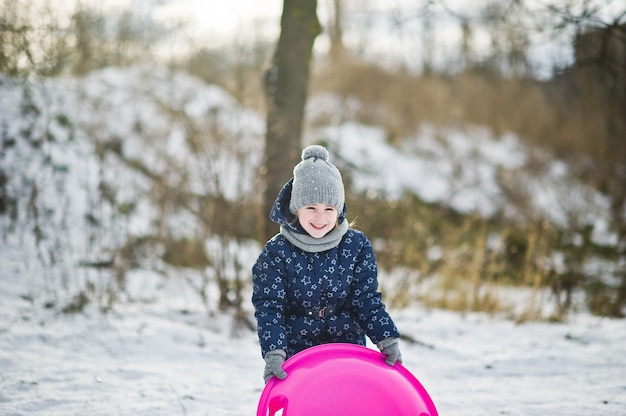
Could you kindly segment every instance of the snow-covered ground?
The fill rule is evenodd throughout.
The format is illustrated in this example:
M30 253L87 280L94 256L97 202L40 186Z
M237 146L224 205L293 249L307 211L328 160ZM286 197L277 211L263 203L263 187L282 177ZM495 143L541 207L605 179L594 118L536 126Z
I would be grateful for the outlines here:
M94 301L76 315L59 312L71 296L94 285L94 297L105 295L110 272L79 267L81 260L101 261L128 236L152 233L157 211L150 199L151 182L127 166L129 162L145 163L157 175L167 174L174 184L187 173L193 193L218 192L230 199L250 192L261 152L262 118L240 107L221 90L192 78L153 69L103 70L80 80L50 80L44 85L32 85L26 92L5 78L0 81L0 170L5 201L15 204L15 216L0 214L0 416L146 415L253 415L261 392L263 364L254 331L235 326L231 316L208 310L186 280L175 274L158 274L140 264L126 275L127 287L106 314L98 309L104 302ZM529 323L521 325L493 316L424 309L418 305L391 311L405 339L401 342L405 366L424 384L442 416L501 415L626 415L626 326L624 321L590 316L582 312L571 315L565 324ZM428 126L397 148L385 143L383 130L348 122L308 131L306 141L325 140L358 189L397 197L407 190L428 201L441 201L462 212L503 213L515 218L522 212L507 200L501 186L509 184L527 195L534 212L566 228L571 217L594 220L594 241L611 242L606 203L602 196L573 180L559 161L547 161L542 172L532 176L525 167L529 156L514 135L495 138L483 129L429 132ZM208 159L194 160L186 150L185 133L216 127L236 149L249 149L239 161L232 150L214 146ZM182 207L174 207L164 226L185 237L200 228ZM115 186L117 200L136 207L121 218L97 197L100 184ZM326 97L314 97L308 105L336 113L348 111ZM238 252L247 271L261 247L255 241ZM179 123L175 116L185 113L194 123ZM98 153L99 146L118 146L117 151ZM393 276L380 276L382 285L393 283ZM164 103L176 110L164 117ZM85 220L88 212L98 227ZM126 165L116 155L127 157Z
M33 305L28 299L28 288L15 252L4 250L0 256L0 414L7 416L30 415L53 416L88 415L93 416L254 415L263 386L262 373L263 365L255 333L245 329L236 330L229 316L209 313L184 283L171 279L166 287L157 287L152 281L158 278L145 273L132 276L134 281L143 281L141 295L153 301L122 304L106 315L92 308L83 313L67 315ZM567 324L527 323L522 325L481 314L460 315L452 312L414 308L391 311L403 334L420 342L402 341L403 363L426 388L442 416L514 415L525 416L626 415L626 326L623 321L580 315L573 316Z

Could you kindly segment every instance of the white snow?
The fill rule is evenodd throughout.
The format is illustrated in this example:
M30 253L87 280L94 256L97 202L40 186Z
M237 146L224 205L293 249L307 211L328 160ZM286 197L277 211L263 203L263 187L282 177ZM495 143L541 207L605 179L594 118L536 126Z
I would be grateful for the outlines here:
M200 277L192 271L140 268L128 272L126 289L108 313L102 313L95 301L78 314L60 313L64 295L84 289L86 280L105 285L108 272L82 269L77 262L105 252L127 233L138 234L153 227L154 208L144 196L151 186L112 157L102 164L94 157L93 142L115 136L122 138L125 155L146 161L157 173L188 168L197 192L221 192L230 199L254 192L255 168L260 160L261 117L237 106L222 90L205 86L192 78L144 68L128 70L107 69L80 80L53 81L32 92L36 103L48 102L49 114L21 119L19 90L9 82L0 83L0 127L3 139L16 138L16 143L0 155L1 167L26 171L25 177L10 177L6 189L18 197L19 215L13 222L0 216L0 414L4 416L141 415L253 415L263 387L263 365L255 333L235 323L232 316L207 308L189 282ZM401 341L404 363L426 388L442 416L503 415L543 416L626 415L626 326L623 321L591 316L582 311L571 315L566 323L552 324L540 322L517 325L508 319L476 313L462 314L416 306L390 311L403 334L420 342ZM596 222L604 242L613 238L606 225L606 204L600 195L567 177L566 166L551 161L541 175L532 176L522 171L529 157L514 134L496 138L483 128L436 130L428 126L397 148L386 143L382 129L348 122L307 131L307 140L327 139L336 161L350 171L356 188L398 197L408 190L428 201L442 201L463 212L519 214L501 189L503 179L524 187L537 214L559 223L575 216ZM224 150L213 149L209 159L189 162L180 124L164 117L149 95L207 123L217 118L229 134ZM93 192L100 177L115 174L121 198L136 201L139 208L127 218L107 217L106 206L100 207L104 225L97 236L83 223L85 210L95 203ZM19 191L31 184L39 185L45 240L34 242L25 198ZM232 246L209 238L206 249L235 257L248 270L262 246L255 242ZM43 143L46 152L30 154L21 134L26 128L49 130L56 139ZM169 219L171 229L184 236L196 232L194 218L176 210ZM72 129L63 128L54 117L63 113L75 121ZM241 143L248 153L243 163L234 152ZM612 265L594 263L587 266L602 268L610 276ZM381 285L389 285L394 276L382 275ZM248 292L244 308L252 315ZM209 287L210 306L217 289ZM152 143L141 142L144 137L156 137ZM139 128L156 134L137 134Z
M159 278L148 274L132 276L132 280L142 282L137 291L147 301L119 304L112 313L103 314L92 308L81 314L65 315L39 307L19 296L27 293L20 265L14 253L4 250L0 256L3 275L0 284L0 413L6 416L29 415L61 416L78 415L132 415L136 416L183 415L254 415L263 386L262 373L263 365L255 333L244 329L236 331L229 315L209 314L198 298L179 280L170 280L165 287L155 283ZM481 314L465 314L415 307L391 311L402 333L424 343L419 345L405 340L401 342L404 364L427 389L440 414L448 416L509 415L531 416L626 415L626 326L623 321L578 315L565 324L527 323L522 325Z

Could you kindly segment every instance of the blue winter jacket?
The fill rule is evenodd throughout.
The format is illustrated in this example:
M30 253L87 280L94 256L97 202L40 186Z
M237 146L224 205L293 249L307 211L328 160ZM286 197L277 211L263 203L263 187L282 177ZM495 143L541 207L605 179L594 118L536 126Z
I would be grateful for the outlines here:
M255 308L258 335L263 356L270 350L283 349L288 357L309 347L325 343L342 342L365 345L367 335L374 344L388 337L399 337L399 332L386 310L378 286L376 261L370 241L362 232L349 228L337 247L318 253L307 252L293 245L280 233L267 242L253 267L253 288L252 301ZM288 226L299 232L305 233L289 210L292 179L281 190L269 218L283 226ZM306 312L323 308L333 308L334 312L323 317L307 316ZM338 220L345 221L346 205Z

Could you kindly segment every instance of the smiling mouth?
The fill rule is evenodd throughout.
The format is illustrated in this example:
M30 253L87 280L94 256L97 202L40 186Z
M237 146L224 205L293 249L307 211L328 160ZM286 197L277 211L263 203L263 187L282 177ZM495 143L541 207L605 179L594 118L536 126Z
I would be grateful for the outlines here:
M326 224L318 225L310 223L311 226L315 229L316 229L320 230L325 228L326 226Z

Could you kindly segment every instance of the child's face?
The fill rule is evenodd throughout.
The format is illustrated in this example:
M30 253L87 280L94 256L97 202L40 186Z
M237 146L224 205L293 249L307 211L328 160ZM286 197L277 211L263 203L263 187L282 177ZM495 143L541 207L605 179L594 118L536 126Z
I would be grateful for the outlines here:
M336 226L338 217L338 213L336 209L330 205L322 204L311 204L300 208L297 212L297 216L301 226L314 238L320 238L324 236Z

